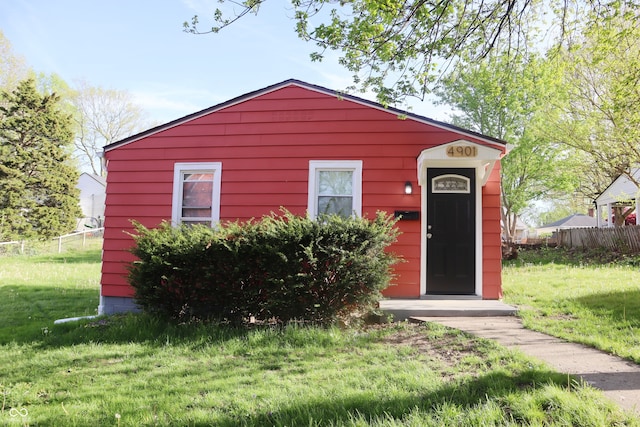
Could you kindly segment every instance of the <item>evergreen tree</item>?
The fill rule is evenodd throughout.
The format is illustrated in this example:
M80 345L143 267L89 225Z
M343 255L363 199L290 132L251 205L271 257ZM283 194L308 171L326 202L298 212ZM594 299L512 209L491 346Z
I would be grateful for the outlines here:
M33 79L28 79L19 83L14 91L0 93L0 241L35 238L45 239L72 231L80 214L79 201L79 191L76 187L79 175L71 160L71 148L73 143L72 120L61 112L58 105L59 97L54 94L39 94Z

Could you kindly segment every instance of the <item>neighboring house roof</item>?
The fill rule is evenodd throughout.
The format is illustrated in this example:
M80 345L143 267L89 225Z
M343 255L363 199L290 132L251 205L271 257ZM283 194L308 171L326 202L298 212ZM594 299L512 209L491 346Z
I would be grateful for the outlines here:
M105 208L106 186L106 180L100 176L88 173L83 173L79 176L77 187L80 191L79 203L84 217L87 218L95 218L104 216ZM84 228L84 223L78 225L79 230ZM98 224L93 225L98 227Z
M288 86L296 86L333 96L368 106L377 109L396 114L403 117L421 122L446 130L457 133L462 136L468 136L482 140L487 143L503 147L507 144L505 141L446 123L438 121L422 116L398 109L390 107L386 107L379 103L361 98L294 79L290 79L240 96L227 101L153 128L108 145L104 147L104 151L106 152L127 144L198 118L231 106L282 88Z
M638 194L638 187L626 174L622 174L615 179L595 200L598 206L606 205L610 203L614 203L625 200L632 200L636 198ZM636 180L636 182L640 181L640 168L636 167L631 169L630 175Z
M546 224L538 228L537 229L539 233L554 231L560 229L578 228L593 227L597 227L597 219L593 217L583 214L574 214L554 222Z
M104 187L106 187L106 180L105 178L98 175L93 174L84 172L80 175L80 179L90 179L94 181L100 185Z

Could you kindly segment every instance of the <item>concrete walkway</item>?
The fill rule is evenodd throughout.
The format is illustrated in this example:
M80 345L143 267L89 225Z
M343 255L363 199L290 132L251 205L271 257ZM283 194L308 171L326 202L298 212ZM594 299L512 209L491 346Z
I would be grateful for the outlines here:
M579 376L594 387L602 390L607 397L624 408L640 415L640 366L597 350L569 342L537 332L525 329L522 325L520 319L514 316L479 316L443 317L431 314L415 317L411 320L418 321L435 322L470 333L476 336L494 340L507 347L517 349L528 355L543 361L556 371Z

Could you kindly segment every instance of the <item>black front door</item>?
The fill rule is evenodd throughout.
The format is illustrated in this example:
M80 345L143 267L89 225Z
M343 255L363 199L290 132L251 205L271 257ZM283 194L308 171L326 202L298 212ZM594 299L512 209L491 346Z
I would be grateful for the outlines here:
M475 168L428 168L427 173L427 244L426 289L427 294L447 294L452 295L475 294L475 235L476 231L475 198Z

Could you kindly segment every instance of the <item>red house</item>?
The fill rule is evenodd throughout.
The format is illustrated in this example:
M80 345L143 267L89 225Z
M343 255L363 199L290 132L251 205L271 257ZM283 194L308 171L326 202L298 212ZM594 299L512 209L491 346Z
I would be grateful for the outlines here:
M134 309L133 290L126 281L127 266L132 260L130 235L132 218L151 228L164 220L213 224L219 221L258 218L285 207L294 214L315 216L325 211L369 217L382 210L401 217L397 224L402 234L392 249L407 261L396 266L396 280L383 294L393 298L428 298L432 295L473 295L486 299L501 299L500 181L499 165L506 148L505 142L470 131L297 80L288 80L234 99L133 136L105 147L104 154L108 171L106 197L104 245L99 313L107 314Z

